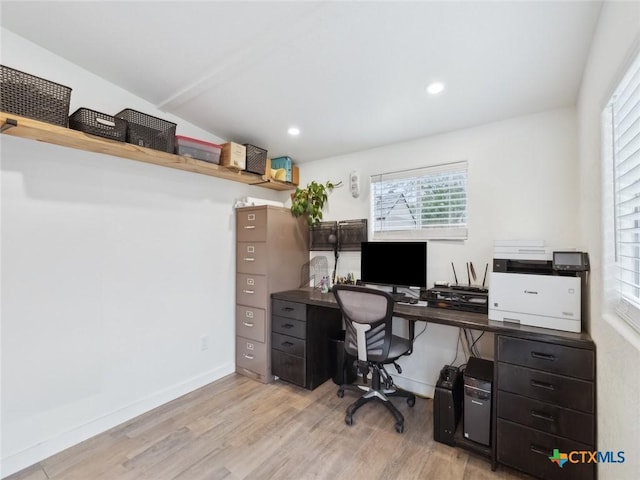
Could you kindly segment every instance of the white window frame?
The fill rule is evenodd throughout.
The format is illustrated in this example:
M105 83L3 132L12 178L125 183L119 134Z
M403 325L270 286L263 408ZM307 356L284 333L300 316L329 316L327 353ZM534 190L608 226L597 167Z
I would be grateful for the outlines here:
M604 318L635 344L640 343L640 54L632 63L613 93L602 113L603 179L603 232L604 260L603 264L604 302ZM625 322L621 326L617 318Z
M414 169L370 175L370 232L372 240L407 240L422 239L463 240L468 238L468 161L459 161ZM448 223L429 223L424 218L424 213L430 205L422 203L423 211L417 199L419 189L437 180L444 181L450 180L452 185L457 182L450 198L441 205L452 208L453 202L463 202L462 221L458 218ZM403 209L405 214L392 219L388 216L392 202L395 206L400 200L403 204L392 208ZM460 204L445 213L451 216L460 216ZM399 200L394 203L392 195L397 195ZM391 190L396 185L399 187L396 193ZM463 190L461 195L459 182L462 182Z

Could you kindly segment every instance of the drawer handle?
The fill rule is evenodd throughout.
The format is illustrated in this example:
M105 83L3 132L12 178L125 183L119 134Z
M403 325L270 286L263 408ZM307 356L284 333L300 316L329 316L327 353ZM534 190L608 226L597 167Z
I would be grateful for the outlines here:
M243 354L243 355L246 359L253 360L255 357L253 355Z
M286 323L288 324L283 324L283 328L288 329L292 328L295 326L292 324Z
M537 359L551 361L555 361L555 356L551 354L547 354L536 352L531 352L531 357Z
M553 390L555 389L553 384L542 382L537 381L532 379L531 384L532 386L549 390Z
M249 290L245 289L244 288L243 293L249 294L253 294L256 292L253 290Z
M282 310L285 311L292 311L295 309L292 307L283 307Z
M282 346L289 347L290 347L294 345L292 342L286 341L282 343Z
M255 258L250 257L246 257L245 256L244 261L251 262L255 261Z
M253 327L254 325L253 323L243 322L243 325L247 327Z
M535 444L531 444L530 446L530 450L535 453L538 454L548 457L552 456L553 452L543 447L536 446Z
M531 414L532 417L544 420L551 422L555 422L555 420L554 416L533 410L532 409Z
M257 227L254 225L246 225L245 224L244 229L254 229Z

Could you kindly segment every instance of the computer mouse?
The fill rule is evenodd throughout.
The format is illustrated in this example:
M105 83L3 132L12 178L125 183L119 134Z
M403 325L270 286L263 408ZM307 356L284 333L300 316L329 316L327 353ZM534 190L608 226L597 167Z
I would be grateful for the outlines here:
M409 303L412 304L416 304L418 303L418 299L417 298L413 298L409 300Z

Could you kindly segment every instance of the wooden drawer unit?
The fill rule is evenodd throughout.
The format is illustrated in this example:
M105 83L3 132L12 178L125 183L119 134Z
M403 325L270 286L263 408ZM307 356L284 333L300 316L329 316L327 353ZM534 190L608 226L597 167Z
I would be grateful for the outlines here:
M498 356L502 362L529 367L551 373L555 373L588 380L594 380L595 364L595 356L593 351L561 345L502 336L498 340Z
M266 243L262 242L239 242L237 246L236 259L237 272L242 273L267 275L267 265L268 253Z
M237 342L236 349L236 372L243 374L264 382L270 382L274 379L271 370L271 293L298 288L302 267L309 261L308 244L308 228L304 219L294 218L289 209L269 206L256 206L236 209L236 317L235 321Z
M265 309L251 307L240 305L236 305L236 332L238 336L265 343L267 334L266 325L266 313Z
M506 438L510 441L498 442L497 456L499 462L538 477L545 480L585 480L595 478L595 463L567 463L561 469L557 464L550 461L549 457L553 455L554 449L558 449L561 453L568 453L572 451L590 451L594 449L592 445L577 442L529 428L499 418L497 422L497 438Z
M294 302L272 299L272 368L273 374L289 382L308 389L313 389L331 377L329 351L329 339L338 336L342 326L342 319L340 311L336 308L310 307L303 303Z
M552 341L539 341L507 335L495 335L496 368L496 391L494 407L497 419L495 437L495 453L497 461L545 480L593 480L597 472L594 464L580 463L568 463L562 468L548 460L555 448L564 454L575 450L596 451L595 419L596 409L595 391L595 350L591 341L577 342L567 342L559 337Z

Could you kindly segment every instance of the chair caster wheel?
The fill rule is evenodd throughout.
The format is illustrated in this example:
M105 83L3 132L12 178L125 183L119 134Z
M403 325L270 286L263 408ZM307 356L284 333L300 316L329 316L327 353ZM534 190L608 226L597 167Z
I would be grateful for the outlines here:
M396 423L395 426L395 430L399 433L403 433L404 431L404 423Z
M339 398L343 398L344 396L344 391L343 389L339 389L337 392L337 395Z
M415 400L415 396L412 396L407 398L407 403L409 407L414 407L416 399Z
M351 415L347 415L345 418L345 423L350 426L353 425L353 417Z

